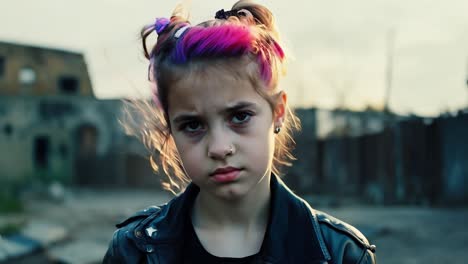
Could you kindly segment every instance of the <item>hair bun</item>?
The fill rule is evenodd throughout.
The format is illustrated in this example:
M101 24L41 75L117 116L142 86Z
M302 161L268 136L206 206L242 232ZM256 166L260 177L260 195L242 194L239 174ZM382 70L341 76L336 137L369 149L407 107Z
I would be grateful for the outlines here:
M278 37L278 34L272 12L264 6L247 0L240 0L233 5L232 10L247 11L252 15L255 24L261 25L268 31L274 35L272 36Z

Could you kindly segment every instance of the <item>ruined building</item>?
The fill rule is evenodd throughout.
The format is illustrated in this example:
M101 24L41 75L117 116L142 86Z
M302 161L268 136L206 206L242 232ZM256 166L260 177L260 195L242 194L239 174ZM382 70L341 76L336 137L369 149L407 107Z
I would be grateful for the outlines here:
M101 100L94 97L92 86L86 63L83 55L75 52L13 43L0 42L0 181L22 182L31 180L58 181L70 184L150 186L159 184L157 178L153 175L146 159L142 157L144 149L138 141L125 135L118 121L120 116L123 103L119 100Z

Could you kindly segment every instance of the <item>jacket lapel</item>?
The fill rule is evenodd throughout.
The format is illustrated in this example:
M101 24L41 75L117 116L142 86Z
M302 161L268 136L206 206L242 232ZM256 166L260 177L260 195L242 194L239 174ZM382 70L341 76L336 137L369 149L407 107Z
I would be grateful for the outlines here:
M271 196L272 194L270 222L262 247L263 259L265 263L327 263L327 259L331 259L322 238L318 225L315 225L316 218L314 218L313 210L308 207L304 201L292 193L281 180L276 176L272 174L271 181Z

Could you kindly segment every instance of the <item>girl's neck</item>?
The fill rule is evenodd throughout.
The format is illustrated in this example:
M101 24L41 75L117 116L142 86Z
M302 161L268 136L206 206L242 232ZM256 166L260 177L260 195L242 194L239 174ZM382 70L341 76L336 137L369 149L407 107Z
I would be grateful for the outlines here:
M270 208L270 177L264 177L255 188L251 190L242 198L234 200L224 200L216 197L206 192L200 191L195 201L192 214L192 221L195 226L205 229L220 228L232 228L251 229L260 226L265 226L267 222Z

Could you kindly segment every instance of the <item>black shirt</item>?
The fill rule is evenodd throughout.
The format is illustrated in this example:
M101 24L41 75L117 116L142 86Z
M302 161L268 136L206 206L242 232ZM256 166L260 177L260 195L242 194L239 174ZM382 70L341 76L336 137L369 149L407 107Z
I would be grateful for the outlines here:
M215 264L220 264L224 263L229 264L249 264L256 263L260 256L260 252L253 255L240 258L221 257L215 256L211 254L204 248L199 239L190 220L189 216L186 225L186 229L184 243L184 264L192 263Z

